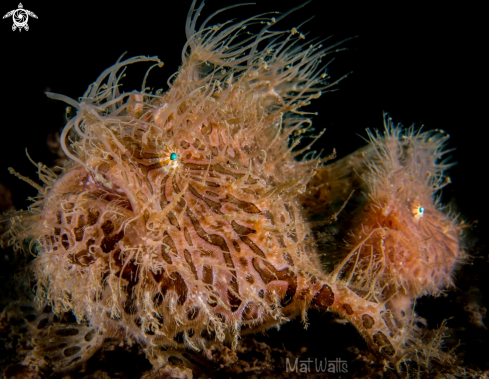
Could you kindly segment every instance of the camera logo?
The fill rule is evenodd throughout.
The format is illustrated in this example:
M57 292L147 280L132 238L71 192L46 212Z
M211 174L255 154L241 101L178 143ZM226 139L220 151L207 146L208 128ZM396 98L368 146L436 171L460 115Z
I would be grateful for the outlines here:
M24 28L27 32L29 29L28 23L29 16L33 17L37 19L38 17L32 12L28 10L24 9L22 3L19 3L18 8L9 12L3 16L3 19L12 16L13 21L12 30L14 31L18 28L20 32Z

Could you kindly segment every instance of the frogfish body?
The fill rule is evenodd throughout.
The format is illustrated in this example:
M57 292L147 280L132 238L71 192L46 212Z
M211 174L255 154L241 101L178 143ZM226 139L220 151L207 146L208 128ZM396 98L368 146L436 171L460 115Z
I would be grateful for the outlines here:
M326 83L327 76L321 69L321 58L335 47L323 48L320 44L302 45L299 31L275 32L271 27L283 17L266 19L263 15L232 24L195 27L203 4L196 9L194 0L186 23L187 42L183 51L183 63L166 91L149 92L144 83L141 91L119 93L121 69L133 63L152 61L162 65L157 57L137 57L118 62L102 73L78 101L50 92L49 97L65 101L78 112L66 125L59 139L67 160L60 175L38 163L39 175L44 183L42 187L14 172L18 176L36 186L40 194L28 211L15 212L10 218L9 242L19 249L27 239L38 256L31 265L37 284L37 299L50 305L54 313L73 312L79 322L87 322L105 336L122 335L141 344L156 367L167 363L158 353L167 348L201 351L214 342L236 344L241 333L256 332L280 324L299 314L306 320L306 310L311 307L334 311L355 326L375 352L394 364L423 350L417 329L394 318L396 314L381 300L365 296L337 273L328 274L323 271L302 197L322 161L318 154L308 152L309 147L298 146L303 139L315 139L307 113L299 110L335 83ZM261 23L265 25L254 35L245 35L244 28ZM367 257L362 254L361 265L366 266ZM361 276L358 282L369 282Z

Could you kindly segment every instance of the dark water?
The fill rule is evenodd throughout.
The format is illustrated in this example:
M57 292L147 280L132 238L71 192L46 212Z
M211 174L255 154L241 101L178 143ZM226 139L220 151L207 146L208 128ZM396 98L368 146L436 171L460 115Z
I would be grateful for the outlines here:
M485 282L489 276L488 249L489 206L486 200L487 164L487 121L483 114L483 89L487 84L482 57L483 47L481 9L392 5L386 8L364 4L356 6L327 3L317 0L292 15L282 26L288 29L315 15L301 30L312 32L306 38L334 36L329 41L336 42L352 36L359 36L345 43L346 51L336 54L328 72L334 80L349 72L354 72L337 86L338 92L325 94L309 108L320 113L313 121L317 130L328 129L315 148L329 154L334 147L341 158L363 145L364 128L382 128L382 111L388 111L395 122L424 124L426 129L443 129L451 135L449 148L456 148L450 160L458 162L449 172L453 183L444 189L442 200L475 226L466 233L466 245L472 260L457 272L455 280L457 288L438 298L423 298L418 301L417 312L428 320L430 328L437 328L446 318L448 327L447 346L453 347L460 341L457 353L461 364L476 370L488 370L488 331L471 323L464 306L475 297L481 308L487 308L489 295ZM166 86L166 79L179 67L181 50L185 42L184 25L189 2L160 2L151 6L134 3L129 7L117 2L87 2L77 6L59 2L24 4L25 8L34 12L39 19L29 18L30 31L12 32L10 17L1 21L2 60L0 181L12 194L12 204L18 209L27 208L27 196L35 196L35 189L8 174L7 168L11 166L24 175L35 178L35 169L24 154L25 147L34 161L52 165L55 158L46 145L47 135L57 132L64 124L65 104L45 98L44 92L49 90L75 98L82 95L90 83L126 50L128 55L158 55L165 63L164 69L152 71L149 84L157 88ZM352 327L336 323L333 316L310 312L310 328L305 331L298 320L256 338L274 348L295 351L308 347L303 357L355 359L352 345L364 352L366 346ZM28 257L18 256L5 249L0 259L1 307L18 298L16 286ZM217 20L222 22L234 17L243 18L264 11L286 11L295 5L291 2L258 0L257 5L237 8L220 15ZM124 90L139 89L146 67L129 67ZM203 12L204 18L214 11L235 1L208 1ZM10 3L2 5L4 14L17 5Z

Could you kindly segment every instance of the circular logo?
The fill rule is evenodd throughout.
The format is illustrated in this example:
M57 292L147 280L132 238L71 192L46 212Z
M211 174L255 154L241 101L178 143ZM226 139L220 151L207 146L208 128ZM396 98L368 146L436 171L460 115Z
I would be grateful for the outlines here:
M28 20L28 16L27 12L23 9L18 9L14 11L13 16L13 21L16 27L21 28L22 28L26 25Z
M18 8L9 12L3 16L4 19L11 16L13 21L12 29L14 32L17 28L20 32L24 28L27 32L29 29L28 23L29 16L33 17L37 19L38 17L32 12L28 10L24 9L22 3L19 3Z

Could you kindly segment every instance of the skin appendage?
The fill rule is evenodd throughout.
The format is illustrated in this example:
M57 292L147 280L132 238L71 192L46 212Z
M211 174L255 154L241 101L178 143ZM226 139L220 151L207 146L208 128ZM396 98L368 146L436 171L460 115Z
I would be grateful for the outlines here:
M203 351L214 343L227 343L236 348L240 334L260 332L300 315L305 322L309 307L334 312L349 321L363 336L373 351L392 366L424 354L419 331L405 314L416 297L424 293L436 294L449 283L452 270L461 258L458 226L432 198L441 181L443 167L436 163L441 146L436 137L430 143L426 134L401 136L398 129L388 128L385 137L372 137L372 143L351 166L340 163L340 170L353 168L364 174L369 198L366 213L352 217L353 233L343 261L331 274L323 271L315 240L302 200L303 193L338 166L321 166L324 160L297 145L307 137L315 142L308 113L300 110L336 83L328 83L320 59L336 50L317 43L302 45L303 35L297 31L272 31L272 27L285 16L260 15L240 22L208 26L213 14L197 28L197 20L202 8L193 1L186 24L187 42L183 49L181 69L170 78L168 91L149 92L144 80L141 91L120 94L120 80L127 65L142 62L156 62L148 71L163 64L157 57L136 57L119 61L103 72L78 101L50 92L48 97L64 101L77 111L61 133L60 144L68 160L59 176L41 164L37 164L43 187L16 173L12 173L35 186L40 193L28 210L9 214L10 229L3 239L19 250L28 242L37 256L30 266L35 277L38 303L50 306L54 313L72 312L79 322L87 322L106 337L122 336L128 341L140 344L156 369L168 364L166 349ZM58 369L67 371L90 357L86 355L80 359L64 358ZM258 25L262 28L253 36L243 30Z
M336 245L336 255L338 262L330 274L332 280L342 282L361 297L386 306L396 323L404 327L425 324L425 320L413 313L416 299L424 295L438 296L446 289L454 285L452 280L455 269L465 261L466 257L460 243L464 225L440 202L439 190L451 182L443 173L451 165L441 159L449 150L443 149L449 135L440 130L425 132L394 126L391 119L386 116L384 134L368 132L369 145L334 163L321 167L309 185L303 200L304 206L312 213L334 213L339 203L344 214L340 222L342 230L349 230L348 236L341 235L344 241ZM448 359L443 353L437 351L433 354ZM345 210L350 202L353 209Z

